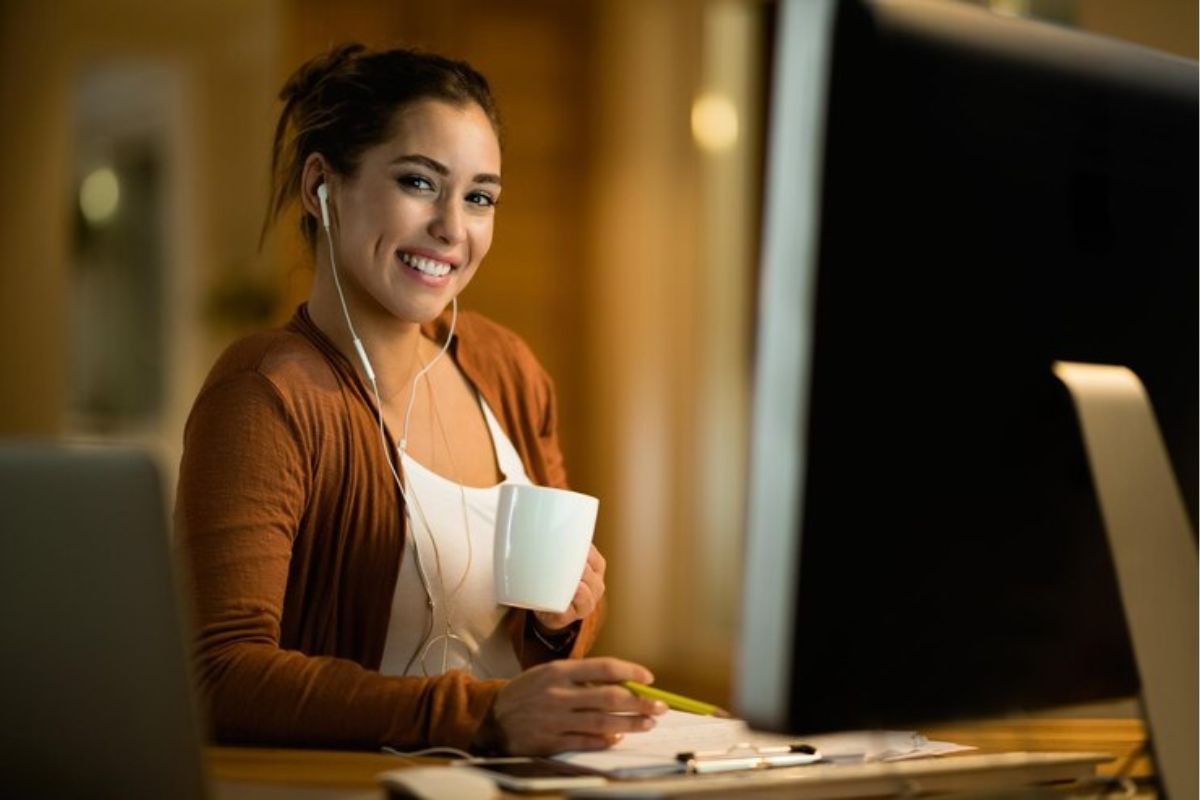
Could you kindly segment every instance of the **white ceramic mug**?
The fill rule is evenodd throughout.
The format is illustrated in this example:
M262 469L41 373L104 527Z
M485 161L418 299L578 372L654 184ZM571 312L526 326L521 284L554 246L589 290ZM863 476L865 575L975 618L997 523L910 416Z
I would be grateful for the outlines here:
M594 530L599 501L595 497L561 489L521 484L506 484L501 487L496 519L494 546L494 570L497 595L500 604L559 614L568 608L584 571Z

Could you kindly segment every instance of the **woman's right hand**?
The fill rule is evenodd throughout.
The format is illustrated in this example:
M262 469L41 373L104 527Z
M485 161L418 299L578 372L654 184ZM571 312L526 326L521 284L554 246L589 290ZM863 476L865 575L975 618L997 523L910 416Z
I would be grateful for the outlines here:
M642 666L615 658L602 657L573 660L558 660L527 669L500 690L491 712L490 727L497 748L511 755L548 755L565 751L604 749L618 742L624 733L646 731L655 726L653 717L666 712L667 706L661 702L638 697L617 683L626 679L648 684L654 680L652 674Z

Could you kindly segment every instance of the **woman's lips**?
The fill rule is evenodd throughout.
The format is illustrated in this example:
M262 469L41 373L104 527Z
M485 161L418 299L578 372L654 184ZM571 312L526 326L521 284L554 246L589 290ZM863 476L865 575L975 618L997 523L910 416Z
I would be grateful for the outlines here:
M402 262L412 269L424 275L437 278L446 276L455 268L453 263L446 260L408 251L399 251L398 256Z

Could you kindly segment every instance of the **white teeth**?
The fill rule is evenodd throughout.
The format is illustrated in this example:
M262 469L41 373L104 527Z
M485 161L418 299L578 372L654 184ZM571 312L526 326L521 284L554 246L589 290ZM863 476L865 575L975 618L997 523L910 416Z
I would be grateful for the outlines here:
M400 253L400 259L405 263L422 273L435 277L443 277L451 271L451 266L446 263L407 253Z

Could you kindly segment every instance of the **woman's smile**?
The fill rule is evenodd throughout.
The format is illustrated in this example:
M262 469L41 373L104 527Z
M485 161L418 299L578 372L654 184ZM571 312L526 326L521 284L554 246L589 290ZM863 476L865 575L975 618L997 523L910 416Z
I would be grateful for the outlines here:
M399 258L405 264L424 275L438 278L446 276L455 268L453 264L446 261L409 252L399 251Z
M493 126L484 112L475 105L457 106L433 99L412 104L396 113L390 138L363 153L357 172L341 182L336 191L338 222L335 238L339 252L337 265L354 288L351 308L358 313L382 312L398 320L422 323L434 318L469 284L491 244L496 200L499 194L500 150Z

